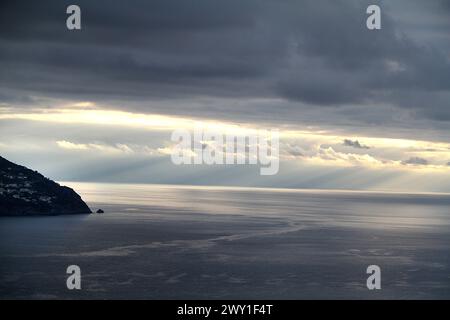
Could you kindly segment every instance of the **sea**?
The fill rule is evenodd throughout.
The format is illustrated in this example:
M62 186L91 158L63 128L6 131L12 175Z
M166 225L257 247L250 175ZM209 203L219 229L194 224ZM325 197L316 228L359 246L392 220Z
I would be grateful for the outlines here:
M374 192L248 188L60 182L75 189L93 210L104 209L104 214L47 216L43 217L0 217L0 299L450 299L450 194L417 194ZM69 265L79 268L80 289L67 287L72 280ZM378 288L373 288L373 271L369 266L377 266Z

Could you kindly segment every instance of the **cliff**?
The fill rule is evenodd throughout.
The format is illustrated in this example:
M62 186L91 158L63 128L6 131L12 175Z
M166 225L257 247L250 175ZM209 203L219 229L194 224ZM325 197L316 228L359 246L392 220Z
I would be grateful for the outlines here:
M57 183L45 177L36 171L31 170L25 167L13 163L0 156L0 216L18 216L41 215L80 214L87 214L92 213L90 209L77 193L72 189L65 186L61 186Z

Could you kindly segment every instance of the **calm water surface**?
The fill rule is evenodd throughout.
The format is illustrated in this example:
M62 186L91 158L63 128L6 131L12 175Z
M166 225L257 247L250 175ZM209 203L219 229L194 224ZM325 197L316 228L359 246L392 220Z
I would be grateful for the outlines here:
M17 218L0 218L0 298L32 298L41 299L64 298L163 299L167 298L202 299L285 299L320 298L383 299L450 298L450 195L419 195L376 193L229 188L183 187L179 186L64 183L75 188L94 211L102 207L104 214L69 216ZM66 287L66 267L72 264L80 265L82 275L82 291L69 291ZM369 291L366 287L366 267L373 264L381 266L382 290Z

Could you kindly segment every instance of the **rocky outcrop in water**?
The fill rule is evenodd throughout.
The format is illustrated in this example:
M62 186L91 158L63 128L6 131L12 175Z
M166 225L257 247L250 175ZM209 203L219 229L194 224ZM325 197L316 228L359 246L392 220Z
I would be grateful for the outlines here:
M90 209L77 193L72 189L65 186L61 186L57 183L45 177L36 171L31 170L25 167L13 163L0 156L0 216L18 216L41 215L80 214L87 214L92 213Z

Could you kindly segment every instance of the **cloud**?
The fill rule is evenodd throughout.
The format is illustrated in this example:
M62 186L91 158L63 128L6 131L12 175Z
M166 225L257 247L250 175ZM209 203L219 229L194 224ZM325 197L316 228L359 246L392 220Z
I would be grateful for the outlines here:
M351 141L353 140L347 139L345 139L343 143L343 145L353 147L359 149L369 149L371 148L365 145L359 144L361 143L357 140Z
M130 155L138 153L153 155L160 153L160 154L164 154L164 149L153 149L146 146L134 145L129 146L129 145L121 143L110 144L100 143L75 143L68 141L64 140L55 141L58 147L63 149L70 150L82 151L97 152L109 154L121 154Z
M368 154L357 154L340 152L336 151L331 147L324 148L320 147L317 154L312 159L317 160L333 161L337 164L354 166L365 166L369 167L376 166L384 166L389 165L389 161L383 161L372 156Z
M101 102L115 102L117 108L172 114L202 115L206 112L235 118L251 116L260 120L275 119L284 115L286 121L297 122L307 109L354 107L362 122L385 121L384 106L393 106L392 114L443 121L450 120L450 111L447 104L450 98L450 73L449 46L442 39L447 36L450 23L448 5L431 5L424 2L398 1L394 4L380 1L328 0L278 1L262 0L196 1L172 0L136 1L131 7L120 1L77 1L82 10L82 31L70 32L65 27L65 8L72 2L66 1L31 2L19 0L3 2L0 14L0 77L0 97L5 102L24 105L33 103L33 97L40 96L62 99ZM367 5L379 3L382 7L383 25L380 31L368 31L365 25ZM263 105L249 103L250 99L272 99L277 103L269 108ZM333 123L336 114L331 111L321 122ZM220 103L221 99L234 99L242 103ZM177 99L176 103L162 104L165 99ZM411 13L405 13L404 7L411 8ZM210 98L205 104L200 98Z
M86 150L89 148L88 145L84 144L78 144L63 140L61 141L56 141L56 143L60 148L72 150Z
M280 128L289 141L280 143L283 160L295 167L304 166L303 173L325 180L343 167L398 169L397 173L439 170L448 173L449 147L445 142L450 140L450 45L448 34L450 27L449 1L307 0L219 0L197 1L173 0L133 1L133 6L118 0L76 1L82 11L82 31L71 32L65 28L65 8L73 2L66 0L32 1L1 1L0 25L0 128L3 145L2 150L35 167L44 166L51 172L79 179L95 179L98 171L108 177L115 175L117 180L189 183L197 180L199 173L189 176L175 170L167 159L172 147L167 143L172 128L189 127L199 119L259 128ZM369 4L380 4L382 9L382 30L370 31L365 28L366 9ZM237 184L246 183L245 167L236 178L226 173ZM300 180L295 174L287 174L284 179ZM318 172L309 172L315 165L322 165ZM345 185L356 180L348 178ZM203 172L209 178L216 175ZM151 174L150 181L143 173Z
M428 165L428 161L426 159L418 157L412 157L404 161L402 161L402 164L407 165Z
M300 146L289 144L291 143L285 143L287 144L282 144L282 151L285 151L288 155L296 157L301 157L305 156L305 152Z

